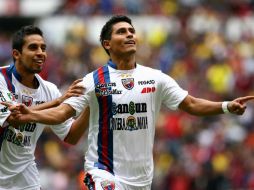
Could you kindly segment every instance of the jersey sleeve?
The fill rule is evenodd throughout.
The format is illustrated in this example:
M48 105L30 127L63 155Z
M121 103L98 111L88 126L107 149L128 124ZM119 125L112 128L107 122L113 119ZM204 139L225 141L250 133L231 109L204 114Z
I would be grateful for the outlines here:
M62 140L64 140L64 139L67 135L68 134L72 124L72 117L64 122L58 125L46 125L51 128L54 133ZM48 89L47 92L50 93L50 100L53 100L60 97L62 95L60 91L55 84L52 83L48 81L44 80L43 81L43 82L47 89Z
M91 95L94 91L93 83L90 76L87 76L83 78L84 79L80 82L85 88L85 90L84 95L76 97L71 97L64 101L63 103L70 105L76 112L76 116L80 115L80 114L89 104L89 100L90 102Z
M67 135L68 134L72 124L73 120L71 117L70 119L69 119L62 123L58 125L53 125L49 126L56 135L62 140L64 140L64 139ZM47 85L50 89L51 96L52 100L53 100L60 97L62 94L55 84L51 83L52 82L44 81L48 84Z
M181 103L188 94L188 92L180 87L174 79L167 75L163 73L160 74L162 93L161 95L162 99L162 103L169 108L169 109L174 110L178 109L179 104Z
M52 95L53 99L53 100L59 98L61 95L62 97L62 94L56 86L55 85L55 90L54 90Z
M8 90L7 85L3 76L0 73L0 102L6 102L14 104L16 103L15 100L14 95ZM7 107L1 104L0 105L0 126L3 127L3 125L8 117L10 113Z
M48 81L44 80L43 81L49 90L51 97L52 100L59 98L61 95L62 97L62 94L56 85Z
M58 125L54 125L50 126L50 127L55 134L62 140L64 140L67 135L69 132L72 124L74 120L75 119L71 118L65 121L65 122Z

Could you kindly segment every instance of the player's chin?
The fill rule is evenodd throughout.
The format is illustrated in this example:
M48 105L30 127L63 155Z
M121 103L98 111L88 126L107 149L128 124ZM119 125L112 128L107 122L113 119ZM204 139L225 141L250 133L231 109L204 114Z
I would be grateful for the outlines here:
M39 67L34 69L34 73L40 73L43 69L43 67Z
M136 52L136 48L130 48L130 50L129 48L127 52L130 54L135 54Z

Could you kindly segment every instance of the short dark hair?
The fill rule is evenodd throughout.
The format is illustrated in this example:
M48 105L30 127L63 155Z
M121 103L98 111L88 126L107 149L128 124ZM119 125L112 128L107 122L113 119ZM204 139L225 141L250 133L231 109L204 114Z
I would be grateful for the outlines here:
M109 55L109 54L108 50L105 49L103 45L103 41L106 40L110 40L111 38L112 31L113 25L119 22L126 22L130 24L131 26L132 24L132 22L130 18L124 15L115 15L111 17L106 23L103 27L100 34L100 41L102 46L108 55Z
M36 26L30 25L26 25L28 26L24 26L21 28L16 32L14 34L12 37L12 49L15 49L21 52L22 52L22 48L25 42L24 39L27 35L30 35L37 34L43 37L43 33L40 28L39 28Z

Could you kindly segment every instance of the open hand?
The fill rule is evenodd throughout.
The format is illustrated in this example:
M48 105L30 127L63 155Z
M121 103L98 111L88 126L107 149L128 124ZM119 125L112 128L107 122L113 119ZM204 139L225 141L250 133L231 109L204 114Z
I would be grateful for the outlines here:
M84 86L79 82L82 82L83 79L78 79L74 81L68 89L59 99L60 103L61 103L66 99L70 97L76 97L84 94L84 88L85 90Z

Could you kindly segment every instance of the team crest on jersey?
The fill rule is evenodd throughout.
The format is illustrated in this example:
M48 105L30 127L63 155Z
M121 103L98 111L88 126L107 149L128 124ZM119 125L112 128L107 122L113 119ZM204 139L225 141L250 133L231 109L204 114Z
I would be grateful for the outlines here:
M22 95L22 103L26 105L27 107L31 106L33 102L33 98L28 96Z
M115 183L112 181L104 180L106 181L102 181L101 183L101 187L102 185L103 190L115 190Z
M131 90L134 86L134 78L124 78L123 80L122 78L122 83L125 88L129 90Z

